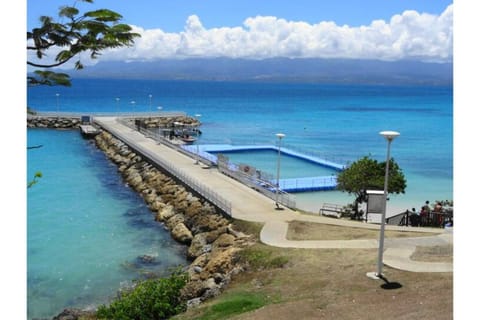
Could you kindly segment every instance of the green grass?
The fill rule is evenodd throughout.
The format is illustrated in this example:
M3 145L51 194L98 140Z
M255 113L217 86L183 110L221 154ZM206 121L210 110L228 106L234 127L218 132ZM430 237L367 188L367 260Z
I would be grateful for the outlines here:
M194 319L201 320L208 320L225 319L231 316L244 313L250 311L260 308L269 303L268 301L269 299L262 294L257 293L245 292L238 292L222 299L217 303L207 308L205 312L199 317Z
M257 244L251 247L245 249L240 252L240 259L245 262L251 267L255 269L266 269L281 268L286 265L289 261L288 257L282 255L278 255L274 253L272 248Z

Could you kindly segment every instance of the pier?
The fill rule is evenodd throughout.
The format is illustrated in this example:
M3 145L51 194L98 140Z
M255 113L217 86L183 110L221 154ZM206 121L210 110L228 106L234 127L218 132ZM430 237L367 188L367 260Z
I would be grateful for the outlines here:
M119 139L147 159L165 170L227 214L235 218L252 221L265 222L268 216L278 213L273 200L245 184L224 174L215 168L201 164L197 164L194 158L158 140L122 123L115 117L94 117L93 122ZM293 213L290 208L295 209L294 202L279 201L280 204L286 203L283 213Z

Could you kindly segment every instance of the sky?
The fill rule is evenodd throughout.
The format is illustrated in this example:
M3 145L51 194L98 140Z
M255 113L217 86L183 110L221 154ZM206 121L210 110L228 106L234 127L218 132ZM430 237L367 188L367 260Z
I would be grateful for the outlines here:
M400 14L406 10L414 10L420 13L441 14L448 5L452 4L452 0L362 0L341 0L333 1L311 0L238 0L234 1L216 0L189 0L169 1L147 0L128 1L110 0L95 0L94 4L78 3L83 8L108 8L122 14L125 22L140 26L146 29L160 28L167 32L181 32L184 28L185 22L190 15L198 15L206 28L230 27L239 26L249 17L262 16L273 16L291 21L302 21L312 24L322 21L332 21L339 25L347 25L352 26L369 25L371 21L380 19L389 20L394 14ZM60 6L74 4L73 0L27 0L28 27L34 27L37 23L38 17L42 15L54 16Z
M304 0L289 1L279 0L246 0L238 1L210 0L159 1L151 0L125 1L111 0L97 0L92 4L77 2L77 6L82 12L99 8L107 8L122 14L124 23L131 25L134 31L143 36L136 39L133 48L122 48L104 51L101 60L132 61L152 61L160 59L179 59L205 57L212 58L216 57L262 59L278 57L299 58L331 58L376 59L390 61L406 59L433 62L451 62L453 58L453 9L452 0L419 1L405 0L367 0L363 1L343 0L332 1ZM55 16L59 6L75 3L62 0L27 0L27 29L38 26L38 18L42 15ZM98 62L82 57L82 63L89 66ZM54 51L49 56L56 56ZM64 67L71 68L71 64Z

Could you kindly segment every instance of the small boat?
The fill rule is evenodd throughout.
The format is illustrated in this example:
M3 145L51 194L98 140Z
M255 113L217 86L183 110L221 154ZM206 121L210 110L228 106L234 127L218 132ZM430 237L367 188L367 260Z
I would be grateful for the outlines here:
M86 124L88 125L80 125L80 131L83 137L87 139L95 137L96 135L100 133L100 129L99 129L92 125Z
M190 144L196 141L196 138L195 138L191 136L180 136L179 139L188 144Z

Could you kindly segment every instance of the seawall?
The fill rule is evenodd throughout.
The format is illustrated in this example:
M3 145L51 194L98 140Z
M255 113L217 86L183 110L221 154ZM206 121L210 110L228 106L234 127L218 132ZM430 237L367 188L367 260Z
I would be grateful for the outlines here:
M176 181L160 168L144 159L141 155L136 153L120 140L116 138L106 131L102 132L94 138L98 148L104 151L107 157L118 166L118 170L127 184L140 194L151 210L157 221L164 224L175 240L188 246L187 257L192 262L187 270L191 278L184 291L184 295L192 304L196 304L216 295L229 283L232 275L242 271L242 267L238 264L237 254L243 248L253 243L252 238L240 232L234 230L229 220L210 203L201 197L190 192L187 187Z

